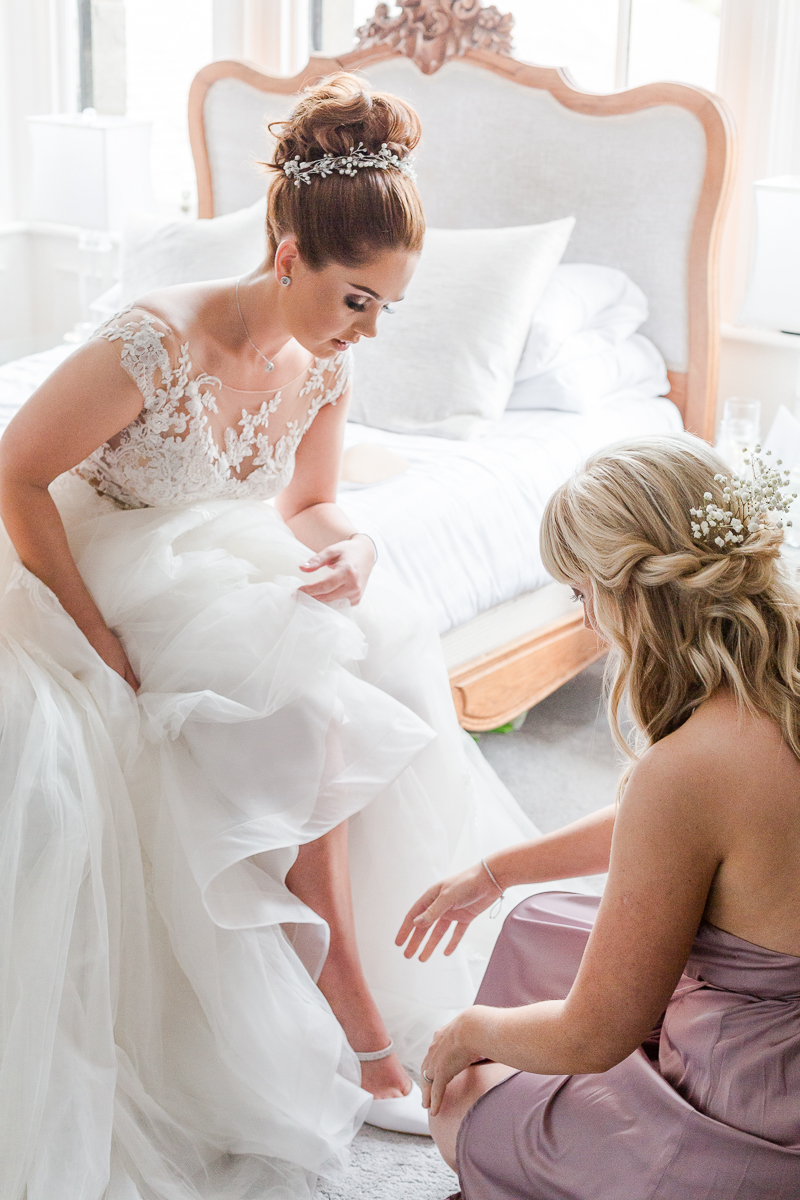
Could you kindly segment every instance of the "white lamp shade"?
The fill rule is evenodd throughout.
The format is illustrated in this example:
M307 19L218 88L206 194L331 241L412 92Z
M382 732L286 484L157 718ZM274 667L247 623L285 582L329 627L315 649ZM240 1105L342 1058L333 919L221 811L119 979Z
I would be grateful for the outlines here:
M755 182L757 226L756 247L752 275L742 310L738 319L740 323L800 334L800 176L783 176Z
M152 210L154 205L150 171L150 123L112 116L57 114L29 118L31 145L31 181L28 211L32 219L93 229L120 229L128 212L135 210Z

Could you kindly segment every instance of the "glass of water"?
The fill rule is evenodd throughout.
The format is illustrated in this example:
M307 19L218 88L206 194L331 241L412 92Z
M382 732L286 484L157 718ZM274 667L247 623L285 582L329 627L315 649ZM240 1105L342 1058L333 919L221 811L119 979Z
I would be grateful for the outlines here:
M716 445L720 454L736 473L741 473L746 452L751 450L760 442L761 402L755 399L732 397L725 400Z

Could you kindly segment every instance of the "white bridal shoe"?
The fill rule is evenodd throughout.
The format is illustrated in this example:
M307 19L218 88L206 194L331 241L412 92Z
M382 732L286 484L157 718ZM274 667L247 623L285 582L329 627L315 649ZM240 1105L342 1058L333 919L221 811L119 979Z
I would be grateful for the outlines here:
M418 1085L413 1081L410 1091L404 1096L383 1099L373 1098L372 1102L365 1118L366 1123L385 1130L431 1137L427 1111L422 1105L422 1094ZM382 1050L371 1052L356 1052L360 1062L375 1061L391 1056L395 1045L391 1040L389 1045Z
M427 1110L422 1107L422 1094L418 1085L412 1081L411 1090L405 1096L382 1099L374 1098L365 1118L366 1123L386 1130L431 1137Z

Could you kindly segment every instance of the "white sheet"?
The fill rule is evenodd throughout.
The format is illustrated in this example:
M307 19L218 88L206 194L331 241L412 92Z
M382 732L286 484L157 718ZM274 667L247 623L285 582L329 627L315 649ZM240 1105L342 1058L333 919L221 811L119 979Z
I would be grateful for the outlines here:
M547 410L508 412L491 432L473 442L387 432L349 423L345 445L380 444L411 461L411 469L382 483L367 485L341 484L339 503L359 527L373 535L380 545L381 561L433 608L441 634L488 609L549 582L538 553L538 527L547 498L589 453L621 437L682 430L681 417L672 402L623 393L589 415ZM71 352L72 346L61 346L0 367L0 432L35 387Z
M558 485L594 450L619 438L657 432L680 432L683 427L678 409L664 398L644 399L627 392L588 415L547 410L507 412L493 431L474 443L392 433L349 424L345 444L378 443L410 460L411 469L382 483L367 485L341 484L339 502L356 524L378 540L382 561L433 607L441 634L491 607L550 582L539 557L538 529L546 501Z

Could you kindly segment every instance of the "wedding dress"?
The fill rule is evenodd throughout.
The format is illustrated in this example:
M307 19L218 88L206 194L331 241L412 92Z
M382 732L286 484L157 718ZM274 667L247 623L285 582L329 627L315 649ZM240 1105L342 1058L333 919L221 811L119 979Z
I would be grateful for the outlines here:
M479 919L457 954L425 964L406 960L392 942L405 910L432 881L494 849L532 834L532 828L455 720L437 635L415 600L378 567L361 604L330 606L298 593L308 554L267 501L289 483L298 444L321 408L344 394L350 373L349 354L315 362L282 392L244 395L238 428L216 429L221 382L197 369L170 328L140 308L116 317L101 331L142 393L143 410L134 424L51 487L79 570L109 626L119 634L142 687L137 695L100 659L45 585L22 567L6 539L0 562L0 971L0 1195L6 1200L299 1200L313 1195L318 1175L336 1176L372 1097L360 1088L359 1064L315 981L327 952L328 928L283 883L298 848L348 818L358 942L367 978L404 1063L418 1066L433 1030L470 1002L500 923Z

